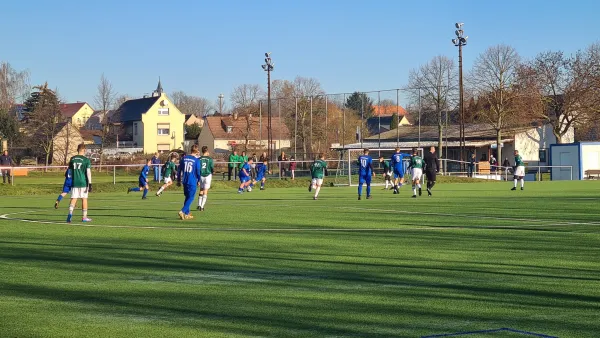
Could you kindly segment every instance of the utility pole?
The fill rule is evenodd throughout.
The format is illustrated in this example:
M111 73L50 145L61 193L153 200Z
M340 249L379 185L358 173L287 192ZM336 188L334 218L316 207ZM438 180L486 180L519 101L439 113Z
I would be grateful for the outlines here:
M267 106L268 120L267 124L268 142L268 156L270 161L273 161L273 148L272 141L273 143L272 126L271 99L271 83L270 74L274 68L274 64L270 56L270 51L265 54L265 63L266 64L262 65L263 70L267 72L267 95L268 93L267 102Z
M223 112L223 100L224 96L221 92L221 95L220 93L218 97L219 99L219 112L222 116Z
M460 149L460 153L461 169L463 166L462 162L466 160L464 152L465 150L465 125L464 102L463 72L462 47L467 44L468 36L464 36L464 31L462 27L465 23L456 23L454 28L458 29L455 32L456 38L451 41L458 48L459 54L459 115L460 123L459 127Z

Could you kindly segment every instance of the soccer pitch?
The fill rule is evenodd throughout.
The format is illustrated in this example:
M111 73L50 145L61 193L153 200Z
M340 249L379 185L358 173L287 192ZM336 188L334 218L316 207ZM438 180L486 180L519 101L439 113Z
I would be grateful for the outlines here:
M235 189L211 191L204 213L193 211L195 220L181 221L176 217L184 197L174 186L158 198L151 192L147 201L140 194L98 193L90 195L90 224L80 224L81 210L75 212L73 225L65 224L68 202L64 200L58 211L52 208L56 195L0 197L0 223L0 337L233 337L237 336L422 337L457 333L456 337L599 337L600 329L600 182L528 182L525 191L509 191L511 183L437 184L432 197L411 198L410 186L403 187L399 196L375 186L372 200L356 201L356 188L324 187L317 201L303 188L270 189L237 195Z

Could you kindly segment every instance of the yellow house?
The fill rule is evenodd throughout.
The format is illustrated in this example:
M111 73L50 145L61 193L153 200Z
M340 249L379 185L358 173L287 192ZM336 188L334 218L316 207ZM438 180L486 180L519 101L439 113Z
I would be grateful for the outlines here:
M66 122L70 122L74 126L79 128L83 127L91 116L93 115L94 111L92 107L88 103L84 102L78 102L76 103L68 103L60 105L60 111L62 115L66 120Z
M53 139L52 148L52 165L66 165L72 156L77 155L77 146L85 141L82 136L77 127L68 122L64 123L60 123L56 125L56 133Z
M119 108L117 112L118 116L124 135L119 140L132 140L135 147L143 148L143 152L147 154L158 152L167 152L173 149L183 149L185 138L184 129L185 117L166 95L162 92L162 88L159 81L159 86L152 96L138 99L129 100L123 103Z

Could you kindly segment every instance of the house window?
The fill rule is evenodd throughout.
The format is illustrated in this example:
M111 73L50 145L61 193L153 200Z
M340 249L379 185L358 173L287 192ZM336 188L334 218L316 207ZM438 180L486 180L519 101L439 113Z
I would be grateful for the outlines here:
M137 123L135 123L133 124L134 130L134 136L137 136L138 134L138 127Z
M170 135L170 125L168 124L157 124L158 135L161 136L166 136Z
M158 111L158 115L161 116L168 116L169 114L169 108L159 108Z
M226 127L227 129L227 133L231 133L232 131L232 126L228 126Z

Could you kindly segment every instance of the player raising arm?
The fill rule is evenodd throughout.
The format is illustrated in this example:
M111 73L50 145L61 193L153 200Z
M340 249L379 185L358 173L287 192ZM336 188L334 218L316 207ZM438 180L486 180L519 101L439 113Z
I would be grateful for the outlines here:
M209 156L208 147L203 145L202 150L202 155L199 159L200 164L201 168L201 173L200 190L198 204L198 210L203 211L207 200L208 191L211 186L212 176L214 172L214 164L213 159Z
M252 189L250 187L251 182L252 184L250 173L252 164L254 159L250 158L248 160L241 165L239 173L240 181L241 183L239 187L238 192L240 194L244 192L244 189L248 187L248 189L249 193Z
M134 192L140 192L143 188L143 194L142 199L147 199L147 194L149 190L148 180L148 176L150 169L151 163L151 159L147 159L146 164L142 169L139 176L138 183L138 187L130 188L128 189L127 193Z
M84 156L86 148L84 143L78 145L77 149L78 155L71 157L69 164L69 169L73 175L73 179L71 193L71 199L69 209L69 213L66 222L71 224L72 215L78 199L82 199L82 222L91 222L92 220L87 217L88 205L88 195L92 190L91 162L88 158Z
M327 174L327 164L324 160L325 157L323 153L320 153L317 158L310 167L311 171L311 183L309 186L309 192L315 189L315 193L313 199L317 200L321 187L323 183L324 176L328 175Z
M178 214L181 220L186 220L193 219L190 210L192 204L197 190L197 187L201 179L201 169L200 162L197 156L199 152L198 145L193 145L191 149L191 153L182 158L179 164L179 170L177 180L177 186L181 186L183 183L183 189L185 198L183 207Z
M70 169L65 170L65 178L63 186L62 192L57 198L54 205L55 209L58 209L59 204L64 197L71 191L71 187L73 182L72 179L72 173Z
M369 149L364 149L363 153L364 154L358 157L359 171L358 200L362 200L361 199L363 184L367 184L367 199L371 199L371 178L374 173L372 163L372 159L369 155Z
M165 189L172 185L173 181L172 182L173 177L175 174L176 170L176 166L174 162L174 161L177 157L177 155L176 154L172 154L170 158L163 166L162 175L164 179L164 183L158 191L157 190L156 196L160 196Z
M418 187L418 193L420 197L422 195L421 180L423 173L423 159L418 155L416 147L412 151L413 155L410 159L411 177L412 180L413 198L416 198L417 190Z

